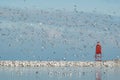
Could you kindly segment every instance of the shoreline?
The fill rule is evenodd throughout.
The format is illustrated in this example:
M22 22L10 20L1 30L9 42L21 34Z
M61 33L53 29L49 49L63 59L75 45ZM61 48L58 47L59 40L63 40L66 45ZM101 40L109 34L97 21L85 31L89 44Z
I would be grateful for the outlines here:
M0 61L0 68L1 66L6 67L120 67L120 60L106 61L84 61L86 62L82 61L10 61L2 60L4 61Z

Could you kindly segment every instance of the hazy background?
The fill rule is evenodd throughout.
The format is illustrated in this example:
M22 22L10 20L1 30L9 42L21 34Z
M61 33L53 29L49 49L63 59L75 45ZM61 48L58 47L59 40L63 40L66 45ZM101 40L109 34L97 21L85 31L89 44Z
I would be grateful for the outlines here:
M120 54L120 1L118 0L65 0L50 0L52 1L44 0L0 0L0 59L3 60L65 60L69 61L70 60L93 61L94 59L95 50L95 46L97 41L100 41L102 46L103 60L109 60L119 58Z

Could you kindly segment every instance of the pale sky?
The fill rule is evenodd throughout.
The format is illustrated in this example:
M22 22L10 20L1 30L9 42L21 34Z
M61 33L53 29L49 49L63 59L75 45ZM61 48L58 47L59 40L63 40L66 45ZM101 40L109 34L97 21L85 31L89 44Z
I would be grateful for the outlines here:
M52 8L57 9L61 9L65 8L64 9L72 11L74 9L74 5L78 6L77 7L77 10L80 11L90 12L94 12L94 11L101 14L107 14L120 16L120 0L0 0L0 6L4 6L15 7L24 7L22 8L26 7L31 8L31 7L33 8L48 9Z

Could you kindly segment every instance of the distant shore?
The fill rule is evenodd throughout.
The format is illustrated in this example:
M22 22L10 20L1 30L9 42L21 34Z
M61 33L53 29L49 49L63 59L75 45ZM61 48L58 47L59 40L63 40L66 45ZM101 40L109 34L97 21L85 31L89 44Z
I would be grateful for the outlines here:
M0 66L1 66L5 67L3 66L8 67L120 67L120 60L114 60L110 61L84 61L86 62L82 61L0 61Z

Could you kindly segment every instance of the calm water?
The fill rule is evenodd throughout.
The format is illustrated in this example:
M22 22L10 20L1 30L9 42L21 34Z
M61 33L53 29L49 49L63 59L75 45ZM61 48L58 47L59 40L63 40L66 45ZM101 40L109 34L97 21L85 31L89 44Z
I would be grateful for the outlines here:
M49 67L35 68L15 68L1 67L0 70L0 76L1 80L120 80L120 75L119 77L120 72L120 68L97 68L87 67L89 68L85 67L87 68L83 67L85 68L81 67L51 67L47 68Z

